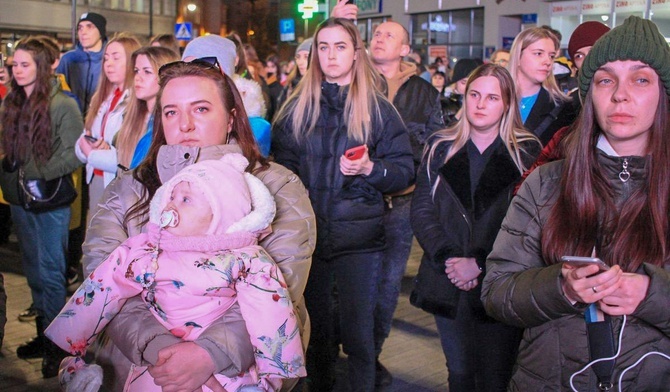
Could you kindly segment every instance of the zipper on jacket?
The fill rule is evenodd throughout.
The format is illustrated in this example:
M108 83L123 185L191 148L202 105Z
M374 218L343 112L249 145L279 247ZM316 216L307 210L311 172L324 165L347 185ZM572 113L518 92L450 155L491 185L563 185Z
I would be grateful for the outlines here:
M470 244L468 244L468 248L470 246L473 240L473 228L468 216L466 209L463 206L460 201L451 188L446 180L444 180L443 176L439 175L441 177L440 179L449 196L453 199L456 206L458 210L465 221L469 229Z
M620 173L619 174L619 179L624 183L626 183L630 178L630 174L628 170L627 171L628 166L628 162L627 158L624 158L622 164L622 169Z

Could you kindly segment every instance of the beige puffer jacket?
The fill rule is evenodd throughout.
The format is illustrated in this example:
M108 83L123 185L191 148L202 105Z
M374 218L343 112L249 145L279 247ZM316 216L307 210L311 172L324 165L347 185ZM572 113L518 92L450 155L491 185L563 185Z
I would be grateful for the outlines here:
M277 204L277 213L272 225L272 233L261 241L260 245L267 250L280 267L286 281L301 323L304 348L309 340L309 322L303 296L311 264L311 257L316 243L316 224L313 210L306 191L299 178L281 165L271 163L269 169L254 173L269 189ZM130 365L128 358L133 364L144 365L155 362L159 349L181 341L159 324L145 308L141 300L128 302L107 328L107 333L116 345L102 343L104 347L97 347L96 360L99 364L113 366L116 382L112 389L120 390ZM101 203L93 214L83 247L83 262L85 274L89 274L120 244L129 237L144 232L139 219L133 219L128 226L123 224L124 214L139 200L143 188L128 172L115 179L105 190ZM209 328L196 342L210 353L220 373L233 376L253 363L253 353L246 330L239 312L229 312L225 319ZM239 146L230 144L203 148L178 146L162 146L158 156L158 170L162 183L166 182L181 169L201 160L217 159L228 153L241 153Z

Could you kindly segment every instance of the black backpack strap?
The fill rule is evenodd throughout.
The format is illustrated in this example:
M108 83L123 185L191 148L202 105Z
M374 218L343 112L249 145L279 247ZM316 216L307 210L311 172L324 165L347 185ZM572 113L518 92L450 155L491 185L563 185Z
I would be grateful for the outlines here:
M590 361L594 361L598 359L612 357L616 354L616 350L613 329L610 315L600 313L597 321L587 315L586 319L587 335L589 346ZM594 363L592 368L598 380L598 389L601 391L608 391L613 389L612 377L615 365L615 359ZM591 304L589 311L593 314L595 305Z
M557 119L559 114L562 110L566 103L562 101L555 105L555 106L552 110L543 120L539 125L539 126L534 129L533 132L537 137L541 139L542 134L546 131L550 124Z

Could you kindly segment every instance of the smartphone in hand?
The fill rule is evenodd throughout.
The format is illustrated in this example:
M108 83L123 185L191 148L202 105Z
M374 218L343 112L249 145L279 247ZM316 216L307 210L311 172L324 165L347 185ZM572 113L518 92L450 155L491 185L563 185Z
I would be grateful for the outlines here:
M366 146L364 145L359 145L361 146L354 147L349 149L345 151L344 155L346 159L353 160L357 160L362 158L366 150Z
M97 142L98 140L97 138L89 135L84 135L84 137L88 142L93 143Z
M561 259L564 263L568 264L576 268L583 267L589 265L597 265L601 271L605 271L610 269L610 267L597 257L591 257L569 256L562 256Z

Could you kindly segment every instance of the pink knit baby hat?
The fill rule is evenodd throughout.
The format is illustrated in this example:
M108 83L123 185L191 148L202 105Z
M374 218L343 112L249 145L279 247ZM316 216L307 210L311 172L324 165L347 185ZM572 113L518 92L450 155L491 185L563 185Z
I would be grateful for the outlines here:
M170 196L175 186L184 180L202 191L212 209L213 218L206 235L218 235L226 233L233 224L241 220L252 211L252 198L247 179L244 171L249 162L240 154L227 154L218 160L208 160L196 163L183 169L172 178L160 187L153 199L151 207L151 220L156 221L169 202ZM185 216L179 219L187 219Z

